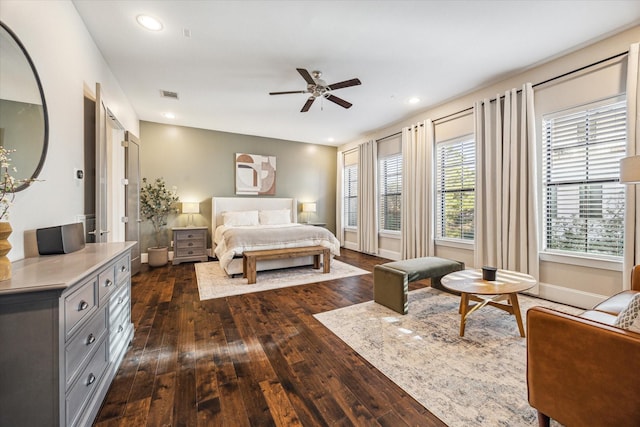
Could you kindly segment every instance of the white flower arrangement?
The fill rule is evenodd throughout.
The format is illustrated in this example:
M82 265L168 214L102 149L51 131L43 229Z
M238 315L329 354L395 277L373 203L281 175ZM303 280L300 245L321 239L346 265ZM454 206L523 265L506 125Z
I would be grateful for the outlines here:
M10 154L16 151L4 148L6 147L0 146L0 221L4 220L5 221L9 219L9 210L13 203L15 196L15 189L17 180L11 174L17 172L16 168L11 166L11 161Z

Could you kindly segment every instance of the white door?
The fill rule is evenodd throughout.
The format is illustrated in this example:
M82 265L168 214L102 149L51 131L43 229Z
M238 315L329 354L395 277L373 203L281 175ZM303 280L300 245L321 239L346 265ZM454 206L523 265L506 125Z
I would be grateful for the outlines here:
M109 109L104 94L101 89L101 85L97 82L96 87L96 189L95 230L89 232L94 235L96 242L125 241L125 228L123 222L125 218L125 154L123 145L124 137L124 129Z

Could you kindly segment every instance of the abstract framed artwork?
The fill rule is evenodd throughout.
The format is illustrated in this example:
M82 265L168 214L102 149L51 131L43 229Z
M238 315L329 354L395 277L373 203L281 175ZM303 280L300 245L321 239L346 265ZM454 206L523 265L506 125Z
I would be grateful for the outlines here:
M275 195L276 187L276 157L242 153L236 153L236 195Z

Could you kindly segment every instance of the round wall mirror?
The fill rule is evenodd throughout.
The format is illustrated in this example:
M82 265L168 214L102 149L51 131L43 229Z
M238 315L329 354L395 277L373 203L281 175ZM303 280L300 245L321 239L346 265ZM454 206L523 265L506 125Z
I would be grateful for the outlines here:
M11 166L17 169L10 174L17 180L15 191L21 191L28 187L31 179L36 179L45 161L48 143L48 118L46 104L41 83L35 67L27 51L18 38L4 23L0 21L0 146L13 151L10 155L11 161Z

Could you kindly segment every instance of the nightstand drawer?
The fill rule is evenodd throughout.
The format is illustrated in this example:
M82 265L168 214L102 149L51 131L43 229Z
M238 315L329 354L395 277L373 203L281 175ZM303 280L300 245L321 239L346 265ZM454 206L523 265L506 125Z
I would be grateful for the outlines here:
M181 241L179 240L199 239L206 240L206 230L181 230L175 232L175 236L176 240Z
M179 257L183 257L202 256L206 255L206 249L204 248L188 248L184 249L178 249L175 254L174 256Z
M205 248L205 240L203 239L192 239L190 240L176 240L176 248L177 250L186 249L201 248Z

